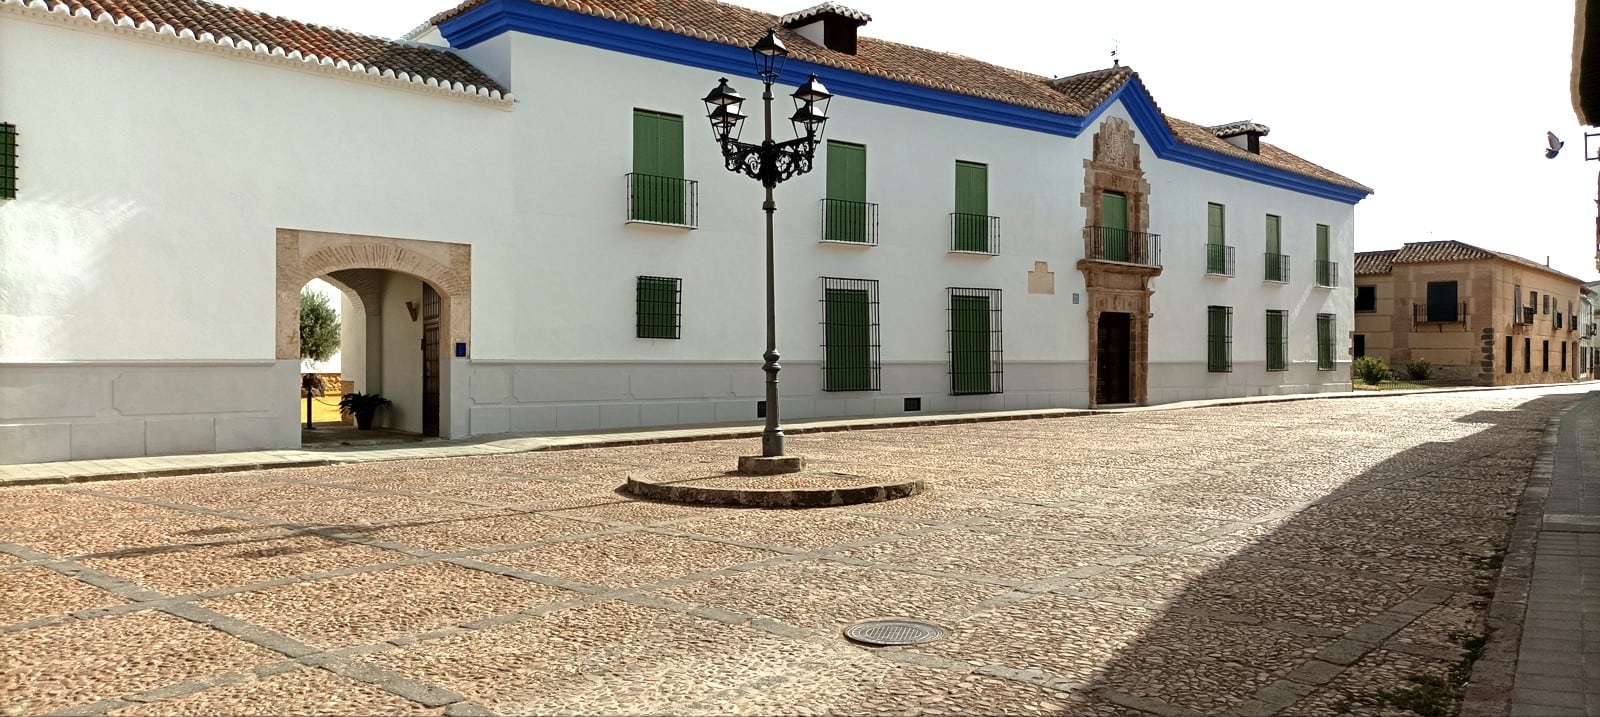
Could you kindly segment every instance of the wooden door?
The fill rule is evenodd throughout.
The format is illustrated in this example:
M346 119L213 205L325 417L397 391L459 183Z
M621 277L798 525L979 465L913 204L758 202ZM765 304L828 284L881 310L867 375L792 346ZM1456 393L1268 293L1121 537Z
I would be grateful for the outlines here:
M1105 312L1100 314L1097 329L1096 405L1129 403L1131 382L1131 318L1129 314L1117 312Z
M422 343L423 359L423 434L427 436L440 436L440 331L441 301L439 295L425 282L423 288L423 339Z

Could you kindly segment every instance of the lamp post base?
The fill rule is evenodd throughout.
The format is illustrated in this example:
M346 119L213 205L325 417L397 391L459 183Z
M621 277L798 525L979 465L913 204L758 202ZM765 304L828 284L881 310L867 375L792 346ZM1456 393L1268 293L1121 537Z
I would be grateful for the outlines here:
M738 472L747 475L776 475L799 472L805 468L805 460L803 456L787 455L777 456L739 456L738 461Z

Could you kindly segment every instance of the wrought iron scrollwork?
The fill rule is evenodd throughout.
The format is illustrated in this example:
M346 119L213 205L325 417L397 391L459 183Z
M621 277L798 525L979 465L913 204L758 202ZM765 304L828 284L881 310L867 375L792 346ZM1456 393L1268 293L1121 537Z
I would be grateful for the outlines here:
M730 171L744 174L770 188L788 179L811 171L814 165L814 157L817 141L809 136L783 142L765 142L761 144L745 143L730 139L722 141L722 150L726 168Z

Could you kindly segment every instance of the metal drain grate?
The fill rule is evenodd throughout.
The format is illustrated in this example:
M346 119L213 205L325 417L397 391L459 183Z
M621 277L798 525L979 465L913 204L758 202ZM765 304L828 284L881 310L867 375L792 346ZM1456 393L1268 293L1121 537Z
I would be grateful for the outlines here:
M846 638L859 643L876 646L893 646L923 644L941 639L946 635L945 629L930 623L905 619L875 619L859 622L845 629L844 634Z

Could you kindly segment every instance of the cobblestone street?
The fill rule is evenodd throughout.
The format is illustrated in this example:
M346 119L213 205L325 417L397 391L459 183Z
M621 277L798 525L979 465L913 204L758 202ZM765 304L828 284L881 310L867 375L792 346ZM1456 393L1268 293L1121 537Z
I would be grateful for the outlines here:
M630 473L701 462L729 469L754 441L716 441L263 471L0 491L0 710L5 714L490 714L1407 714L1454 706L1452 693L1483 634L1487 595L1547 422L1588 390L1574 387L1327 400L789 436L790 449L824 470L922 474L929 492L889 503L798 511L695 507L638 501L614 491ZM839 631L857 620L886 616L929 620L949 629L946 639L915 647L871 649L844 641Z

